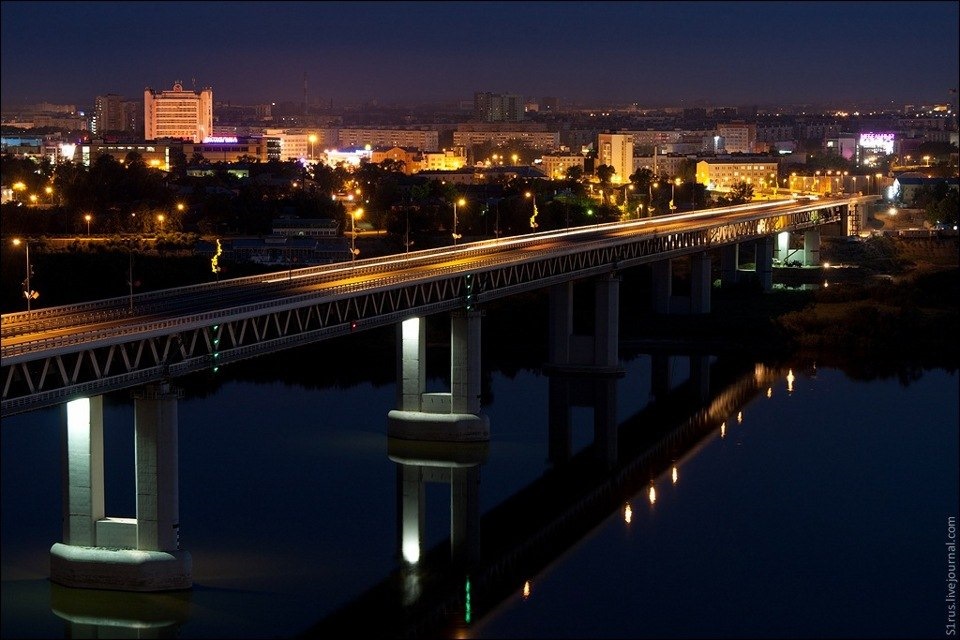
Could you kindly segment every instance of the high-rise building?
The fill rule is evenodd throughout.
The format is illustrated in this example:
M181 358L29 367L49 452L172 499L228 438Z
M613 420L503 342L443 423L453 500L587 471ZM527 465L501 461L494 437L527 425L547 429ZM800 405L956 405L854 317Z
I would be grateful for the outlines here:
M121 95L111 93L95 97L95 106L93 115L91 119L90 130L94 135L101 136L108 132L124 132L131 133L140 131L140 111L138 102L125 100Z
M524 100L522 96L513 94L496 94L485 92L477 92L474 96L474 119L483 122L519 122L524 120Z
M598 133L597 165L607 165L613 167L615 172L611 180L615 183L625 183L629 181L629 177L633 172L633 134Z
M739 153L748 154L757 152L757 129L755 124L741 122L717 124L717 134L724 139L724 146L727 153Z
M177 81L171 90L156 92L148 87L144 93L144 136L146 140L155 140L163 138L175 138L199 143L213 133L213 96L212 89L208 87L197 93L193 91L185 91L181 83Z

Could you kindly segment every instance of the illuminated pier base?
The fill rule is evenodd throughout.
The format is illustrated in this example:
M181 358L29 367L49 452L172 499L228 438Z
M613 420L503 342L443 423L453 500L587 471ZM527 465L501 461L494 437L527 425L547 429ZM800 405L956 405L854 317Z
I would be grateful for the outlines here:
M711 311L711 292L712 284L710 255L704 251L690 256L690 297L673 296L673 288L672 259L663 260L653 263L652 269L654 304L654 311L659 314L705 314Z
M177 393L164 383L145 387L135 399L136 518L106 517L104 503L103 409L101 396L68 402L63 451L64 481L63 521L63 542L54 544L50 550L52 582L71 587L136 591L154 591L184 589L192 587L192 561L189 553L179 549L177 418Z
M481 377L480 360L481 338L481 313L476 310L451 313L451 391L444 393L426 393L425 323L423 318L417 317L405 320L398 327L398 341L397 408L388 413L388 433L390 437L424 441L464 442L490 440L489 419L480 412Z

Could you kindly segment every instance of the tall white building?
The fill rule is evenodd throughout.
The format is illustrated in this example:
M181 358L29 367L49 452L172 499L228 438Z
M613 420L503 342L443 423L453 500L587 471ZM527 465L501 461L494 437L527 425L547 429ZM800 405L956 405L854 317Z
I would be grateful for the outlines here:
M205 88L201 92L185 91L181 83L176 82L171 90L156 92L148 87L144 93L144 140L155 140L163 138L173 138L199 143L213 133L213 94L211 88Z
M615 171L611 182L618 183L625 183L629 181L629 177L633 172L633 135L629 134L599 133L598 138L598 152L597 165L607 165L613 167Z

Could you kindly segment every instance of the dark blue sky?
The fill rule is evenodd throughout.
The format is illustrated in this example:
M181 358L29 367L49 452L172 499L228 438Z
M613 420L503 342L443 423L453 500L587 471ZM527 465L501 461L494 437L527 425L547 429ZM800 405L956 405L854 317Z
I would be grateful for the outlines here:
M112 92L140 99L144 88L167 89L177 80L213 88L215 99L240 103L302 100L303 73L307 74L309 99L344 103L376 99L384 103L471 99L474 91L546 95L577 102L637 102L646 105L704 102L708 105L830 102L909 103L946 101L948 90L958 85L958 2L182 2L2 2L2 7L2 96L4 104L45 101L91 105L95 95Z

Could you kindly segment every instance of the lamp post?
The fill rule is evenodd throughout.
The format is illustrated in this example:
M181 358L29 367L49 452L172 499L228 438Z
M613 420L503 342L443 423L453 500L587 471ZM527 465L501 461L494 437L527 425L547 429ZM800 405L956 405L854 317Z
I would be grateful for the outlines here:
M165 216L162 214L158 214L156 218L159 224L159 229L160 233L163 233L163 225L165 220Z
M31 307L32 300L38 298L39 294L32 290L30 281L32 268L31 267L29 249L29 240L21 240L15 237L12 242L14 246L24 245L25 249L26 267L26 277L24 283L24 297L26 298L28 319L32 316Z
M654 210L652 199L652 188L659 188L659 182L655 180L655 182L648 184L648 216L652 217Z
M458 219L458 214L457 209L458 205L462 206L466 204L465 199L461 198L455 200L453 204L453 231L452 229L453 244L456 245L458 239L462 236L457 233Z
M89 238L90 234L90 225L92 220L92 216L90 214L86 214L84 217L85 222L86 220L87 228L87 235Z
M879 181L882 177L882 173L876 173L875 175L876 181L875 179L875 184L877 192L877 195L880 195L880 186Z
M311 134L307 137L310 145L310 161L313 162L314 158L314 146L318 139L316 134Z
M351 213L351 261L355 261L356 255L360 252L356 249L355 242L357 234L355 227L356 219L361 218L364 212L362 208L358 208Z

